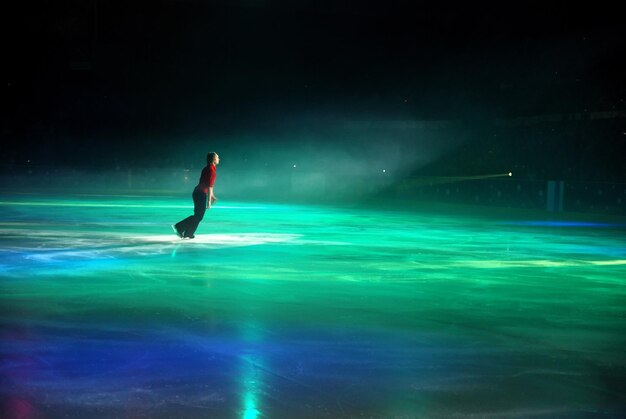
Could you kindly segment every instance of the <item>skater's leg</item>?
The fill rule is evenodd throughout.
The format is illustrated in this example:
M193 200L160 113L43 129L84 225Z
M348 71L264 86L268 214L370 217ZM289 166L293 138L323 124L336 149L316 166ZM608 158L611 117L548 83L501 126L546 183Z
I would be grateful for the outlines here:
M188 218L189 222L184 231L184 237L192 238L200 222L203 218L206 211L207 199L207 195L201 190L195 190L193 194L194 206L194 215Z

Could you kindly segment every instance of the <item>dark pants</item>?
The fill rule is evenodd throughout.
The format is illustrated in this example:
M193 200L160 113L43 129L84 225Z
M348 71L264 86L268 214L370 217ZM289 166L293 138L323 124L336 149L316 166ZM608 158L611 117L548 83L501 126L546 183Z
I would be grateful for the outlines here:
M193 236L200 222L203 218L206 211L207 201L207 196L202 189L195 188L192 194L194 205L194 215L188 217L181 221L175 225L176 229L185 237L189 237Z

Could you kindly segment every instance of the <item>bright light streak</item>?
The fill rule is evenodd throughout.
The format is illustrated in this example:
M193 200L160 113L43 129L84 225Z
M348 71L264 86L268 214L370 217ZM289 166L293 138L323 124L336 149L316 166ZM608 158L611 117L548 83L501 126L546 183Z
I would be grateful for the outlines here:
M0 205L7 206L26 206L31 207L35 206L58 207L92 207L115 208L190 208L190 205L161 205L129 204L92 203L69 202L30 202L8 201L0 201ZM260 206L239 206L217 205L214 208L212 205L211 209L246 209L244 210L253 209L266 209L266 207Z
M498 269L507 268L541 268L593 266L615 266L626 265L626 260L608 260L604 261L596 260L517 260L487 260L475 261L469 260L467 261L460 261L453 264L454 267Z

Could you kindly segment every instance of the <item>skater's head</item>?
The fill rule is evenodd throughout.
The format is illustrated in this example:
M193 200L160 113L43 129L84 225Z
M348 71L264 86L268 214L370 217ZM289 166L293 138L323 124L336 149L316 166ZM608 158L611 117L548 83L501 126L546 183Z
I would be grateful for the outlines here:
M219 163L219 156L217 153L213 152L209 152L207 156L207 165L212 165L210 164L218 165Z

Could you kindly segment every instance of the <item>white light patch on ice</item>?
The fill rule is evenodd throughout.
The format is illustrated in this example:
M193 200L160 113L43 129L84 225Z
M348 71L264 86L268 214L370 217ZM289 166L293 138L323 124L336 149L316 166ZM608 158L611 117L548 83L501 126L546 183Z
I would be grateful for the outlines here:
M297 234L256 233L240 233L238 234L202 234L196 235L194 239L181 239L176 237L171 234L163 235L150 235L130 237L128 240L135 243L141 242L150 243L162 243L166 244L171 243L189 245L211 245L217 247L248 246L261 244L290 242L297 239L301 236Z
M27 261L37 261L42 263L112 259L120 257L147 256L165 254L185 248L196 248L215 249L295 242L301 235L297 234L253 233L221 234L199 234L193 239L181 239L172 234L162 235L134 235L122 233L90 232L85 233L62 231L43 231L41 232L30 232L28 236L12 240L14 244L5 250ZM10 235L18 232L5 232Z

